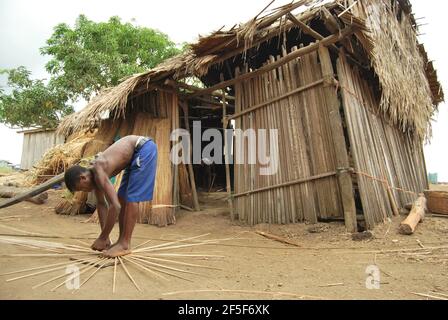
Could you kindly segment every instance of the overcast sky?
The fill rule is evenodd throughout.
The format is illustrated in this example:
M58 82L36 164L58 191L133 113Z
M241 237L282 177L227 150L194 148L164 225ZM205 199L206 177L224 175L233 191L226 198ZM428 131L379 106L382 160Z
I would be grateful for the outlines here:
M270 1L266 0L196 0L192 1L178 0L163 1L115 0L76 0L71 1L51 0L28 1L22 0L0 0L0 69L17 67L23 65L32 71L33 78L48 78L44 66L48 58L39 55L39 48L45 45L45 41L51 36L53 27L57 24L63 22L73 25L77 16L84 14L90 19L98 22L107 20L112 16L117 15L127 22L135 19L136 24L160 30L168 35L175 43L193 42L200 34L204 35L225 25L230 27L237 23L246 21L259 12ZM421 27L423 35L419 38L425 45L431 60L435 60L435 65L446 93L448 94L448 46L445 39L447 1L438 0L411 0L416 17L424 18L418 22L428 24ZM439 180L448 182L448 151L446 140L448 136L448 110L443 103L433 125L433 137L431 145L424 146L428 171L439 173ZM0 159L8 160L14 163L20 163L23 136L0 124ZM282 5L291 1L277 0L274 6ZM5 84L4 76L0 81L0 86Z

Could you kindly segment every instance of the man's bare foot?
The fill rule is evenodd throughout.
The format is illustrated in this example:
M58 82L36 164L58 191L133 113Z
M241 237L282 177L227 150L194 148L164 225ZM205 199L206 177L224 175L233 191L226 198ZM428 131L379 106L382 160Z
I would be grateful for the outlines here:
M110 239L104 240L99 238L92 244L91 249L92 249L96 251L102 251L107 249L111 246L111 242Z
M118 242L111 247L109 249L102 252L102 255L109 258L115 258L113 257L123 256L131 253L131 250L129 250L129 246Z

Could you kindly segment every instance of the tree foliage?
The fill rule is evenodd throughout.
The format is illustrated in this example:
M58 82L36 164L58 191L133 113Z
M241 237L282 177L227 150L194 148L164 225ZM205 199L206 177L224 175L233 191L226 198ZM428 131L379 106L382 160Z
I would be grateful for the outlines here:
M122 23L119 17L112 17L106 22L95 22L88 19L83 15L79 15L73 28L66 24L58 24L54 29L53 33L41 50L41 54L51 56L45 67L51 78L46 84L43 80L32 80L30 72L23 67L9 70L0 70L0 74L7 74L10 93L6 94L0 90L0 122L16 127L56 127L60 118L74 111L70 104L83 98L88 101L103 88L117 85L121 79L133 74L143 72L154 67L164 60L180 52L174 43L164 34L158 31L143 27L135 26L130 23Z
M1 122L13 127L35 127L54 128L62 117L73 112L73 108L66 103L67 100L65 95L52 86L45 84L43 80L34 80L30 79L30 72L22 66L15 69L7 70L0 70L0 73L8 75L8 86L11 90L10 95L0 91L0 122Z
M137 73L142 72L154 67L165 59L174 55L179 52L174 43L170 41L167 35L152 29L132 25L131 23L122 23L118 17L113 17L107 22L96 23L88 19L83 15L80 14L73 29L65 24L60 24L55 27L53 35L48 40L46 46L40 49L42 54L50 55L52 58L45 67L52 77L52 81L55 86L65 91L70 99L76 100L80 97L88 99L102 88L110 86L117 85L122 78Z

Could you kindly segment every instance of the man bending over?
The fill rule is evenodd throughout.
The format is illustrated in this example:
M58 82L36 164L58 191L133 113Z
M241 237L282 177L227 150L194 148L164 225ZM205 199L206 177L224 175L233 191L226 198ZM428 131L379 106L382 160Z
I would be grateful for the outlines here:
M94 191L97 199L97 209L101 228L101 232L97 240L92 244L91 248L98 251L102 251L104 256L109 257L121 256L130 253L130 243L133 230L137 220L138 210L138 202L152 201L157 165L157 145L149 138L131 135L120 139L103 152L96 156L92 168L85 168L77 165L69 168L65 173L65 183L70 192L79 191L89 192ZM114 226L118 212L119 214L119 237L116 243L111 246L109 236ZM109 179L125 169L118 193L116 193L114 187Z

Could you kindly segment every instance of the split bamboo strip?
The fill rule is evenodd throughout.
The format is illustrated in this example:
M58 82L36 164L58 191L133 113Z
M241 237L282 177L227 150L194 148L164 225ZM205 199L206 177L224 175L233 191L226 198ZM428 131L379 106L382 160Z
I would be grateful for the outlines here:
M131 281L137 289L138 291L142 292L142 291L133 278L129 272L127 268L124 264L123 259L122 261L121 257L117 257L120 262L120 263L124 270L127 275Z
M106 259L106 261L99 266L98 265L97 269L92 272L80 285L78 289L78 290L99 271L109 262L108 260L110 259Z
M159 277L165 280L170 280L158 274L154 271L150 269L149 269L144 266L140 264L135 261L137 259L131 258L133 257L135 257L135 255L133 255L129 258L124 257L127 261L139 267L153 275L156 275L154 276Z
M19 273L30 271L38 270L41 269L45 269L51 267L70 264L65 261L64 262L52 264L46 265L30 268L19 270L14 271L1 274L0 275L1 276L9 275Z
M172 267L157 263L149 261L148 260L136 257L133 257L133 259L141 262L151 266L154 266L173 271L177 271L178 272L191 274L200 275L200 274L194 272L181 269Z
M151 266L150 269L154 270L161 273L169 275L173 277L181 279L189 282L193 282L192 280L188 279L173 273L162 269L156 268L158 267ZM133 257L130 258L135 260L135 258L131 258Z
M210 235L210 233L206 233L208 234L204 234L197 236L195 236L170 242L153 246L142 248L137 250L133 250L134 253L145 251L148 249L152 249L161 248L173 245L178 243L192 240L196 239Z
M115 293L116 289L116 279L117 263L118 259L116 256L114 259L113 277L112 293Z
M182 265L186 266L202 268L216 270L223 270L219 268L218 268L201 265L188 263L182 262L166 259L156 258L148 256L137 255L133 255L133 257L158 261L165 262Z
M69 277L64 281L60 283L51 289L50 291L54 292L55 291L62 286L68 282L72 280L90 270L96 266L96 263L104 259L102 258L98 258L98 260L91 263L90 264L90 265L85 268L81 270L80 271L78 275L78 273L73 275L70 277Z
M45 281L33 286L32 288L33 290L44 285L52 282L58 279L65 277L67 277L67 274L63 273L62 275L57 276ZM74 263L67 264L66 267L70 265L75 265L80 264L87 263L87 266L84 266L86 267L79 269L82 270L88 267L93 264L94 265L100 260L96 259L91 259L89 260L82 260L77 263L73 264Z
M18 277L7 279L6 282L9 282L18 280L42 274L51 272L56 270L60 270L66 268L66 265L63 266L59 266L54 268L47 269L42 271L36 272L29 274L23 275ZM71 262L67 264L67 265L74 264Z

